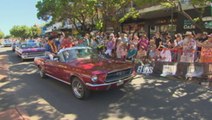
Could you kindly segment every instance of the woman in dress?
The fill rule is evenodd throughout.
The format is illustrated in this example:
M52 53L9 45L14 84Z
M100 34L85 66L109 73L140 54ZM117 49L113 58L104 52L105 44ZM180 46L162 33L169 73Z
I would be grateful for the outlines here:
M199 42L197 42L197 46L202 47L200 57L200 62L209 63L207 62L212 62L212 34L211 34L209 35L208 36L208 40L204 41L203 43Z

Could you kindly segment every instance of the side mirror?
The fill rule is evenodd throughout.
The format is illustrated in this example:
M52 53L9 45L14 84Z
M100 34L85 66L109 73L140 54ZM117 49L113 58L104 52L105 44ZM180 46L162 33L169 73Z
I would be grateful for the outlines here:
M59 61L59 56L55 55L57 56L54 56L53 60L55 61Z
M59 58L55 57L57 58L52 59L55 61L59 61Z

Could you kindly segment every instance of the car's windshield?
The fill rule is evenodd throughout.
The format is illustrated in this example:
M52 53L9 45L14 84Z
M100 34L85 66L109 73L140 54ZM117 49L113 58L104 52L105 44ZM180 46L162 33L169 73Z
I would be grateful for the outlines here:
M19 47L24 48L37 48L42 47L40 45L35 43L36 42L31 42L33 43L29 43L21 44L21 46Z
M96 54L91 50L93 49L85 48L80 48L78 49L72 49L64 51L63 53L65 61L69 61L80 58L90 58Z
M11 41L9 40L4 40L4 43L11 43Z

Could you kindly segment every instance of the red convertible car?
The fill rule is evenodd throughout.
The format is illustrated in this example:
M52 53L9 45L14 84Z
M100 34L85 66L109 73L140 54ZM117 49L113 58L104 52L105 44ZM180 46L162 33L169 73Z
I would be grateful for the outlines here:
M130 62L112 59L109 59L94 53L92 49L88 47L71 47L73 48L68 48L60 50L57 55L57 57L52 60L51 60L47 57L36 57L34 60L35 64L38 66L40 75L42 78L46 76L48 76L65 83L71 85L73 93L76 98L81 99L88 97L90 90L107 90L112 88L116 88L126 83L131 81L135 75L134 65Z

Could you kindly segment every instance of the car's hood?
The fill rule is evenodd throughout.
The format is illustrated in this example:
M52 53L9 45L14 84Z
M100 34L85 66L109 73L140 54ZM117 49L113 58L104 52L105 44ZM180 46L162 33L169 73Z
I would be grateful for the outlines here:
M97 74L110 72L124 69L131 68L133 67L132 63L125 61L110 59L96 58L98 59L78 59L70 62L68 63L72 66L78 67L76 68L84 69L84 70L92 72Z
M45 51L45 48L27 48L25 49L21 49L22 53L31 52L41 52Z

